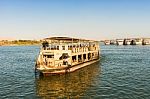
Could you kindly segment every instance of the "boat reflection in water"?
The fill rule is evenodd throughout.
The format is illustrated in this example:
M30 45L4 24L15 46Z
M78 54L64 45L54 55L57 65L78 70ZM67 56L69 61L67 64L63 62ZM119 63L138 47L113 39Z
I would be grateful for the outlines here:
M85 92L91 87L89 86L95 85L96 81L96 79L100 73L100 62L98 62L93 64L80 69L74 72L63 75L53 75L46 77L42 77L36 78L36 84L37 96L41 98L79 98L84 97L86 93Z

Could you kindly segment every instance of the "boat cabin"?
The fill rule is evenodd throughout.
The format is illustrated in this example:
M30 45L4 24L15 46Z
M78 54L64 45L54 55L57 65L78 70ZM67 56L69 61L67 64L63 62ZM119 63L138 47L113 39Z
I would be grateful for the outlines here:
M80 39L65 37L50 37L52 38L48 38L44 39L42 45L40 53L38 60L38 63L40 67L41 65L47 68L65 68L65 67L77 65L83 63L97 59L99 59L99 43L98 41L90 40Z

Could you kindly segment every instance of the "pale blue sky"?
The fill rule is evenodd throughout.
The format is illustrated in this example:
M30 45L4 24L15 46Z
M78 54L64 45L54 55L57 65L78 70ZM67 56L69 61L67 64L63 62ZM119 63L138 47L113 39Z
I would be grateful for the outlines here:
M85 38L96 39L110 39L115 38L138 37L150 37L150 0L0 0L0 37L19 39L38 39L47 37L52 36L65 36Z

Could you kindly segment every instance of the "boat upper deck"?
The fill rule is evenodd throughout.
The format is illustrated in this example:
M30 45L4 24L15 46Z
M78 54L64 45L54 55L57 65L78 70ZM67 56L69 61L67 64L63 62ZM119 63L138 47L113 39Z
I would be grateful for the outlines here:
M51 43L56 44L64 44L62 43L67 44L72 43L70 44L75 43L82 43L80 42L84 43L88 43L97 42L99 41L93 40L81 39L66 37L49 37L51 38L46 38L42 41L46 41L51 44Z
M61 50L66 50L65 46L66 47L68 47L67 50L71 50L73 48L89 47L99 47L99 41L91 40L81 39L66 37L52 37L50 38L46 38L44 39L42 45L44 46L41 46L45 49L52 50L60 50L60 46L61 48Z

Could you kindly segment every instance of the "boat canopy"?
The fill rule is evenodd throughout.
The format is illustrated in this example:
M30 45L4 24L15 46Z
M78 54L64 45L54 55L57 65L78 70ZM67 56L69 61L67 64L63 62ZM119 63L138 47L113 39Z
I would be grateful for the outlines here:
M84 42L98 42L94 40L81 39L68 37L51 37L49 38L45 38L44 41L48 41L50 43L71 43Z

